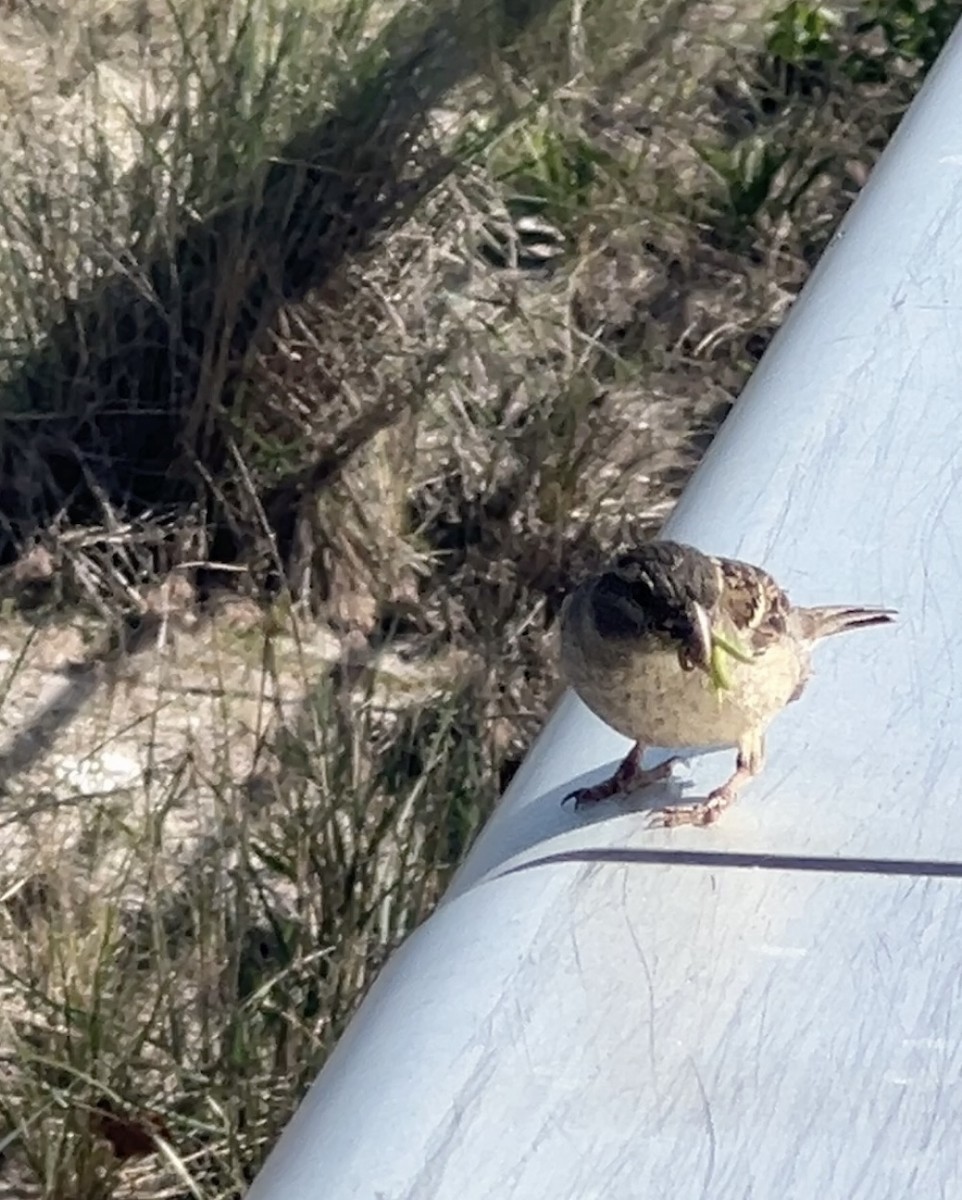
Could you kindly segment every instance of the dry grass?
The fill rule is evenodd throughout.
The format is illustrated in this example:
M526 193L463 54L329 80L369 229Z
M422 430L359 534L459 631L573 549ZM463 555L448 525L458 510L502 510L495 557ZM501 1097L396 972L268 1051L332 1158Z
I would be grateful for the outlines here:
M427 915L524 751L555 683L548 644L555 611L570 581L618 540L654 531L772 336L957 15L955 8L866 3L842 16L810 6L508 0L487 10L436 3L291 5L282 0L12 3L1 9L0 220L0 707L3 864L0 882L0 1194L58 1199L240 1195L389 952ZM450 36L471 18L478 38Z

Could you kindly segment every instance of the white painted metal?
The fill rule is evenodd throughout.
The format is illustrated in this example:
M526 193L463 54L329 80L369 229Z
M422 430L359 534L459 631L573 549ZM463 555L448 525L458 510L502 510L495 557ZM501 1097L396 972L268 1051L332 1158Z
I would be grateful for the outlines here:
M897 627L852 634L820 648L809 692L771 729L769 768L716 827L652 831L636 802L582 816L559 807L564 792L609 770L626 746L569 696L563 701L439 910L391 961L262 1172L250 1200L598 1200L962 1197L962 300L962 34L957 33L669 523L669 535L766 564L801 602L878 602L902 610ZM691 764L694 795L722 778L731 756L715 754Z

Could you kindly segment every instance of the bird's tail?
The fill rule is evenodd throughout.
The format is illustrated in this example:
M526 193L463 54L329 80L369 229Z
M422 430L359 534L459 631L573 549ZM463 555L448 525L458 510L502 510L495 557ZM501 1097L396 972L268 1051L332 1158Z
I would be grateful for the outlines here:
M850 630L887 624L895 620L896 614L895 610L858 606L824 606L812 608L800 608L796 610L802 636L812 641Z

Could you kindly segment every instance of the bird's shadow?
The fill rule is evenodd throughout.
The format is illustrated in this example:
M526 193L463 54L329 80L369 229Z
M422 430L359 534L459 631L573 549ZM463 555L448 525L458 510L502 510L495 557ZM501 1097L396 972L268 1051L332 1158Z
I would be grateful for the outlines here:
M759 847L735 849L729 829L730 815L722 825L698 830L698 840L644 845L606 844L563 844L549 850L548 845L562 835L627 814L637 814L643 830L665 835L664 827L647 824L644 816L667 804L677 803L686 781L674 777L575 814L561 802L572 789L569 785L541 793L520 807L513 805L496 817L461 870L446 898L464 893L477 884L549 866L603 864L646 866L663 865L717 869L790 871L834 875L952 879L962 882L962 860L787 853ZM575 781L582 787L601 777L595 769ZM681 803L698 803L702 797L685 794ZM540 846L546 847L541 854L526 854Z
M575 809L572 794L605 778L616 769L619 760L613 760L603 771L595 768L567 782L564 786L545 791L518 805L509 792L456 878L452 890L456 893L463 892L484 878L501 873L500 869L538 846L549 843L559 836L629 815L638 817L637 829L663 835L666 829L651 819L660 810L669 805L696 805L708 796L690 790L696 785L680 776L681 765L666 779L596 803L582 809ZM697 756L693 754L682 761L686 764ZM666 754L661 758L677 757Z

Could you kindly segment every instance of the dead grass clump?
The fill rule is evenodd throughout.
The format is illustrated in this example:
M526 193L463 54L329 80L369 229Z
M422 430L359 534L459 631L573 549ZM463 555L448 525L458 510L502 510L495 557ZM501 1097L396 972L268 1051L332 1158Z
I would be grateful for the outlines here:
M453 662L435 679L361 667L328 677L282 713L269 698L282 683L265 667L261 680L270 723L243 731L225 694L222 722L176 758L165 739L150 748L151 771L124 786L89 785L71 799L65 782L44 797L9 782L6 799L4 884L0 897L0 1056L5 1084L0 1097L8 1177L29 1196L239 1195L390 951L429 913L496 793L499 749L493 720L478 725L478 714L495 710L487 675L474 664ZM214 751L248 745L245 764Z

